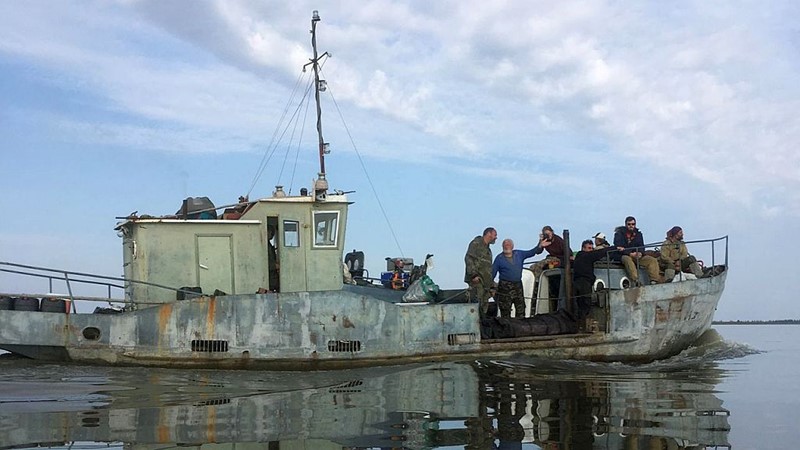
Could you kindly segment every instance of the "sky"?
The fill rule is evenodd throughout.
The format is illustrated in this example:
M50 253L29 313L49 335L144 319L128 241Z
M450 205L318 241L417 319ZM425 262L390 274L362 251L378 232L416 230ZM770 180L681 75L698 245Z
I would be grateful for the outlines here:
M332 190L353 191L345 247L364 251L371 275L386 269L384 257L436 255L429 275L443 288L463 287L463 256L469 241L489 225L498 229L497 254L502 239L513 238L518 248L532 248L543 225L570 231L573 247L600 230L610 236L629 214L635 216L647 242L660 242L673 225L682 225L687 240L729 236L729 278L716 315L717 320L799 318L797 288L790 284L794 252L783 247L800 233L800 119L800 25L800 4L791 1L567 2L339 1L206 1L198 2L121 0L73 2L0 2L0 211L0 261L120 276L122 244L114 229L119 215L175 213L186 196L207 196L218 205L235 203L240 195L268 198L278 183L293 194L310 185L319 170L313 112L297 105L307 85L312 10L319 9L318 48L331 54L321 69L329 89L322 94L323 134L331 149L325 167ZM0 273L1 291L28 288L19 278ZM708 264L711 248L689 248ZM725 258L724 244L716 244L715 262Z

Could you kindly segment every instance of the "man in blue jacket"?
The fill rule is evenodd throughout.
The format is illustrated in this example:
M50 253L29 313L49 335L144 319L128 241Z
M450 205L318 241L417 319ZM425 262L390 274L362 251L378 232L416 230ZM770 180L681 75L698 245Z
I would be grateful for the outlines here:
M502 243L503 252L495 257L492 267L492 281L499 272L499 280L495 297L497 302L501 317L511 317L512 304L515 309L515 317L520 318L525 317L525 306L522 282L522 276L523 264L525 260L541 252L543 248L548 246L553 242L542 239L538 245L532 249L527 251L515 250L513 240L505 239Z
M625 247L618 259L624 266L633 286L640 286L638 266L640 266L646 269L650 279L650 283L654 284L662 282L659 267L658 260L651 256L644 254L644 241L642 233L636 226L636 219L632 216L628 216L625 220L625 226L616 228L614 238L614 247Z

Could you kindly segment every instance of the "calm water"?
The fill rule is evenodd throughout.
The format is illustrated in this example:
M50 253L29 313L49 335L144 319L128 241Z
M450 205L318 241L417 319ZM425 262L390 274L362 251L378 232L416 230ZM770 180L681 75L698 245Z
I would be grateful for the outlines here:
M619 364L551 363L522 358L509 361L482 361L471 364L437 364L319 373L272 373L266 372L153 370L43 365L20 361L0 360L0 448L29 448L36 447L169 449L174 447L296 449L386 448L436 449L668 449L717 447L743 449L790 449L800 442L797 407L800 403L800 326L717 326L703 343L670 360L637 367Z

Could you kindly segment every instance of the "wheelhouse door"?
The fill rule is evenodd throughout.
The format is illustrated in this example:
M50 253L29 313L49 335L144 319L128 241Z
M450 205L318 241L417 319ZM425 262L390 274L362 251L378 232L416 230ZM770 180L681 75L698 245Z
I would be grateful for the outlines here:
M229 294L236 293L234 284L232 235L196 235L197 251L197 281L204 294L212 295L217 289Z

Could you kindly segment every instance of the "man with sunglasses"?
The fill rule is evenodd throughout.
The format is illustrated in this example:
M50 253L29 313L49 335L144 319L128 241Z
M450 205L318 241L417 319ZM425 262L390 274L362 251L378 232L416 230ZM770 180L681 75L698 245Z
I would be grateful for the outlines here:
M636 226L636 219L632 216L628 216L625 220L625 227L616 227L614 238L614 247L624 247L619 260L624 266L633 286L640 286L638 266L640 266L646 269L650 280L650 284L654 284L662 282L658 261L655 257L644 254L644 239L642 234Z

